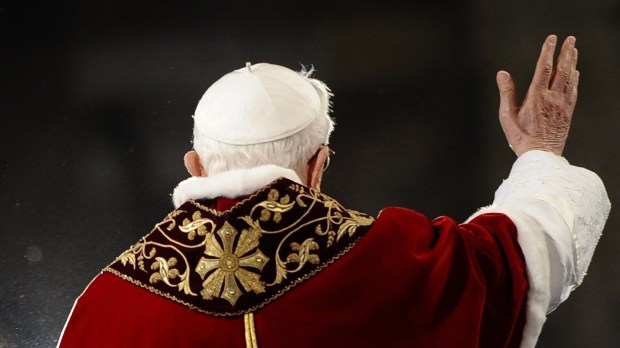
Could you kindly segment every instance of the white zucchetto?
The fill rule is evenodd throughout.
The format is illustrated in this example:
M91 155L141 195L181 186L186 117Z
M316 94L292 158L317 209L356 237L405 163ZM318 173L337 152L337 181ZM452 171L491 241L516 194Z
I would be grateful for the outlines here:
M282 139L294 134L308 126L318 117L328 117L322 105L320 93L308 79L297 72L278 65L262 63L252 65L248 63L245 67L226 74L210 86L198 103L194 116L195 127L199 131L214 140L233 145L246 145L263 143Z

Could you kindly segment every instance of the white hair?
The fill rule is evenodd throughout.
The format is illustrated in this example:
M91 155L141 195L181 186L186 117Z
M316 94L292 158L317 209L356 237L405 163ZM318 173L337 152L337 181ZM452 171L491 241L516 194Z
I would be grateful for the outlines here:
M321 100L321 108L320 113L311 124L300 131L283 139L263 143L246 145L234 145L225 143L212 139L194 127L193 145L200 158L201 163L206 172L211 175L232 170L245 169L271 164L294 170L305 183L309 162L321 145L328 145L331 133L334 128L334 120L330 117L331 105L330 98L332 94L330 90L322 81L310 77L315 68L308 70L304 67L300 73L315 89Z

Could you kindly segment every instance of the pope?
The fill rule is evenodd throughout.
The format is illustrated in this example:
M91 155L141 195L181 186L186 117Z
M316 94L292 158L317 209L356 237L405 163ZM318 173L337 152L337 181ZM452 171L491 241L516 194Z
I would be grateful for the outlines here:
M577 98L579 75L574 37L567 36L554 63L557 36L552 35L545 39L527 95L520 106L517 102L515 84L507 71L496 74L500 97L499 119L509 144L517 158L507 179L498 187L492 204L477 211L463 224L446 217L432 219L406 208L385 208L375 217L346 207L320 190L323 171L329 159L329 138L335 124L330 116L330 89L308 72L298 73L276 64L249 64L213 82L199 102L194 115L194 149L185 155L184 162L192 177L181 182L173 192L174 209L94 278L76 302L62 333L58 347L519 347L534 347L548 313L555 309L583 280L611 207L603 184L595 173L572 165L562 156Z

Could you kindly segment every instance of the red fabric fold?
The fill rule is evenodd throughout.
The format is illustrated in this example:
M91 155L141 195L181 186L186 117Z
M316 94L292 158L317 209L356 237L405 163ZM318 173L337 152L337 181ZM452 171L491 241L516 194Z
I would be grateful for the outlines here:
M446 217L430 220L416 212L401 208L388 208L383 210L370 230L353 249L318 274L255 313L256 330L259 347L518 347L525 319L525 302L528 286L523 257L517 241L517 231L510 219L503 214L483 214L469 223L460 225ZM62 338L61 347L245 347L243 319L215 317L192 310L107 273L99 275L77 301Z

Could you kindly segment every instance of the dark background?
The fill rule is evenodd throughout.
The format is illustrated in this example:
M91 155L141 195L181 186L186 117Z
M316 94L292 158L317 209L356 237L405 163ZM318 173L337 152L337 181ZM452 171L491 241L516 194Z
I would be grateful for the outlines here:
M313 63L317 77L327 82L334 92L334 114L338 125L331 142L335 152L322 189L352 208L375 214L386 205L408 206L430 216L449 215L461 220L492 200L494 190L507 175L514 158L497 123L496 70L506 69L513 74L523 97L541 45L547 34L576 35L580 53L581 89L574 124L565 154L572 163L597 171L606 183L612 203L618 199L619 82L620 8L616 0L510 1L411 1L406 4L382 2L376 5L320 0L309 3L270 0L257 2L225 1L104 1L20 3L19 7L0 5L1 42L0 207L0 347L54 347L73 302L96 273L171 210L170 192L186 175L181 156L191 147L192 112L205 89L223 74L252 62L271 62L297 69ZM538 347L620 347L620 268L616 259L619 224L613 211L585 282L547 321Z

